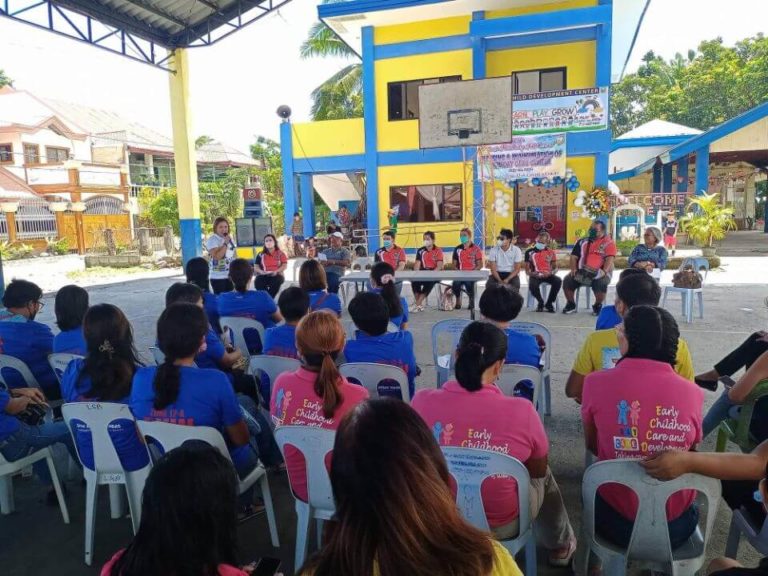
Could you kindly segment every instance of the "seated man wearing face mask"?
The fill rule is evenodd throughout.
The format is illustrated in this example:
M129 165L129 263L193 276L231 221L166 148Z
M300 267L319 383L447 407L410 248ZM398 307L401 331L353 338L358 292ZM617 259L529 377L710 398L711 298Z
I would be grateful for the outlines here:
M491 274L488 281L488 285L497 284L508 286L518 293L520 289L520 272L523 260L523 256L522 252L514 243L515 236L511 229L501 228L498 238L496 246L491 248L488 258L488 262Z
M613 239L608 235L605 222L598 220L594 220L590 228L588 237L580 239L573 248L570 257L570 272L563 281L563 289L567 303L562 313L567 314L576 313L575 292L580 287L591 288L595 296L595 302L592 307L594 317L598 316L602 308L610 281L617 249Z
M537 302L537 313L545 310L550 313L555 313L555 303L563 281L557 275L557 254L549 247L551 239L549 233L543 230L538 235L535 245L527 250L525 254L525 260L529 281L529 290ZM545 305L540 288L541 284L550 284L549 295Z

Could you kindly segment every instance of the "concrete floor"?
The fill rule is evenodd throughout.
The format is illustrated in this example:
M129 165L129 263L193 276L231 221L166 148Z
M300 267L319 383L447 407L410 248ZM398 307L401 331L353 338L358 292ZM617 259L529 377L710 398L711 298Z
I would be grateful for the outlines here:
M124 546L132 536L129 519L110 520L107 493L104 489L99 504L94 566L88 569L83 563L84 505L83 489L78 482L70 480L68 501L72 522L69 526L63 524L57 508L49 508L42 501L45 492L35 480L17 477L15 481L17 513L0 519L0 575L13 576L51 574L66 576L98 574L101 566L114 551ZM682 334L689 344L697 372L705 370L752 332L768 325L768 309L764 307L768 269L765 258L733 258L733 265L710 274L706 291L706 318L689 325L681 323ZM580 521L580 483L583 470L583 443L578 406L564 396L563 388L576 352L584 337L594 328L594 318L584 313L570 316L542 314L524 311L520 319L542 322L552 331L554 340L552 362L553 415L544 421L551 442L550 463L562 490L574 527L578 533ZM89 288L92 303L111 302L121 307L132 321L139 349L147 357L147 347L154 341L154 324L162 308L164 291L174 279L154 277ZM264 555L281 557L285 574L291 574L295 524L292 499L284 476L272 475L270 481L277 508L281 550L271 549L265 518L260 517L240 527L242 562ZM409 326L415 337L417 358L423 370L418 387L434 387L435 375L429 341L430 326L440 319L467 316L467 311L446 313L432 310L414 316ZM730 512L721 505L708 551L710 557L723 554ZM748 545L742 544L739 559L754 566L758 557ZM41 315L41 320L53 325L53 304L51 296L47 296L48 304ZM544 563L545 554L540 553L541 574L555 574ZM680 306L675 300L667 306L677 314ZM714 442L710 439L701 449L712 450ZM708 404L714 400L716 394L708 392Z

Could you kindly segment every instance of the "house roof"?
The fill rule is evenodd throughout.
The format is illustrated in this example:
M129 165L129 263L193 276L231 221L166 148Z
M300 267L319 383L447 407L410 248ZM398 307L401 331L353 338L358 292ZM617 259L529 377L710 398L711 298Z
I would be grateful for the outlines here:
M21 179L3 167L0 167L0 199L5 200L17 200L35 198L40 198L29 185Z
M617 140L621 140L641 138L650 138L674 136L688 136L701 134L703 131L676 123L658 119L654 119L633 129L618 137Z
M362 29L367 26L378 27L461 16L467 16L477 12L502 10L548 4L556 4L561 0L349 0L325 3L318 6L318 17L335 32L357 55L362 55ZM584 24L569 21L569 15L584 10L611 12L613 27L611 43L612 81L619 81L623 75L641 24L651 0L614 0L611 4L581 9L559 10L562 22L557 24L556 30L580 29Z
M61 117L43 101L22 90L15 90L7 86L0 89L0 130L15 130L33 132L46 128L50 128L71 138L85 139L87 135L82 127Z

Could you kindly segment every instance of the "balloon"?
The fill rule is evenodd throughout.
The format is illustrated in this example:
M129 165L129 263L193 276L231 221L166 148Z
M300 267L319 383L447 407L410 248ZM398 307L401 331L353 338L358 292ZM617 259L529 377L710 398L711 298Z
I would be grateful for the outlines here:
M504 212L508 212L511 206L509 202L505 202L502 207L502 209Z
M503 197L504 200L508 202L511 200L511 196L508 194L504 194Z
M582 207L584 204L584 198L580 197L577 197L574 202L574 205L578 207Z
M577 195L577 197L585 198L587 195L586 191L584 190L580 190Z
M546 188L549 188L551 184L550 181L551 180L545 179L542 182L542 186Z
M496 198L500 198L504 195L503 194L502 190L498 189L496 189L495 192L495 196Z
M528 179L526 178L521 178L517 180L518 184L523 184L527 183Z
M574 180L574 184L576 188L579 188L580 186L580 182L578 180Z
M513 188L515 185L517 181L513 180L511 180L507 182L507 186L511 188Z
M533 178L531 181L533 186L539 186L541 182L542 181L538 178Z
M558 185L562 183L563 179L559 176L555 176L553 180L554 185Z
M509 212L507 211L503 211L501 214L502 217L504 218L508 218L509 216Z

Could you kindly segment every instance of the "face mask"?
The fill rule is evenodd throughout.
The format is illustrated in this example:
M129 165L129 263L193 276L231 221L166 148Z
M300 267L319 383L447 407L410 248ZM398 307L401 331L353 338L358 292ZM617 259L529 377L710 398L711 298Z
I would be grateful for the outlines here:
M433 241L430 239L425 239L424 241L424 245L428 248L433 246Z
M598 232L596 228L590 228L588 236L589 239L592 240L596 239L597 237Z
M465 235L460 235L460 242L463 244L469 242L469 237Z
M499 247L503 247L504 243L504 241L502 240L497 240L497 246Z
M546 247L546 245L544 243L538 242L535 245L536 249L541 250L545 249Z
M383 242L383 246L386 248L388 248L392 246L392 241L390 240L384 240Z

